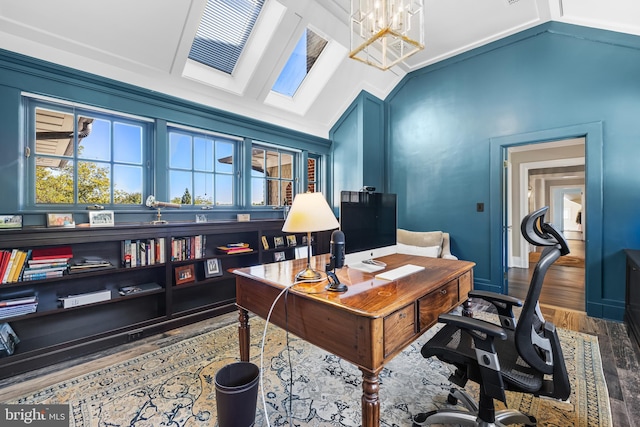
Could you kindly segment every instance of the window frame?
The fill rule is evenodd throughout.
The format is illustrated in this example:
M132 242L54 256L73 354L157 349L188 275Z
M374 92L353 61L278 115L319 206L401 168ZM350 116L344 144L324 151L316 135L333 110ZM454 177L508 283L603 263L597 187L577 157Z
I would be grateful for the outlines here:
M272 144L261 141L254 140L250 142L250 154L252 157L254 148L266 151L277 152L279 157L279 174L277 178L268 178L266 174L262 178L266 184L264 188L268 188L267 181L278 181L279 195L282 200L280 192L282 182L292 182L292 187L291 194L293 199L298 192L301 180L299 175L303 150L296 149L280 145ZM276 209L285 206L280 199L278 204L266 204L266 200L264 205L253 205L253 185L254 179L252 167L250 171L247 175L249 191L247 203L251 209ZM282 154L292 155L292 164L291 179L282 179L281 162Z
M210 209L223 210L238 209L243 204L240 197L241 179L241 169L239 161L243 139L235 136L220 133L173 123L167 123L166 128L166 144L167 156L166 160L167 200L171 199L171 171L191 172L191 191L193 194L194 188L194 173L204 173L196 169L192 162L191 169L179 168L172 168L170 164L171 134L175 131L183 134L187 134L193 139L197 137L212 139L214 143L218 139L233 143L233 161L231 165L234 170L230 173L215 172L217 171L210 172L214 177L218 175L231 176L233 184L232 197L232 203L229 205L216 205L214 197L213 204L205 205L197 205L193 203L196 195L192 194L192 203L188 205L183 204L182 207L188 209L201 209L204 207L210 207ZM215 191L215 180L214 185L213 191ZM192 160L194 155L192 150Z
M24 142L25 148L25 196L24 205L27 210L32 211L71 210L85 209L95 203L78 202L78 162L91 162L108 164L110 169L109 197L111 202L101 205L111 210L123 210L144 205L147 196L151 194L153 179L152 157L153 120L148 118L90 106L58 99L50 98L22 92L22 104L25 112L24 116L26 133ZM115 181L113 178L114 166L133 165L129 162L115 161L113 156L114 144L113 134L110 138L110 157L109 161L81 158L78 154L78 139L74 137L74 147L72 156L65 156L55 155L49 156L36 153L36 123L37 109L44 109L73 115L75 128L78 117L85 116L108 121L112 130L114 122L132 125L140 126L142 130L141 147L141 163L135 167L140 167L142 172L141 200L140 204L122 204L113 202ZM73 185L73 203L36 203L36 161L37 157L68 158L74 162Z

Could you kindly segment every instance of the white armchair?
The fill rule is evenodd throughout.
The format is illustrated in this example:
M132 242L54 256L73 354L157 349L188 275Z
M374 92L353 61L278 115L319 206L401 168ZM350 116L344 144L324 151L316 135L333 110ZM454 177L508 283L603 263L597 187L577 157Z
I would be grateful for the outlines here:
M450 253L450 238L449 234L441 231L418 232L401 229L397 229L397 252L403 254L437 257L447 259L457 260L458 258Z

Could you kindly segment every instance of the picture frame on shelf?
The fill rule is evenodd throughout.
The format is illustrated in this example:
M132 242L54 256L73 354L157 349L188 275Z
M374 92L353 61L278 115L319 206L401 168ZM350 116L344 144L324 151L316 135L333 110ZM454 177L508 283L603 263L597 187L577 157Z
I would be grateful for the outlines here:
M72 213L47 213L47 227L52 227L50 228L59 227L74 228L75 224Z
M222 276L223 272L221 268L221 264L220 259L216 258L207 259L204 263L205 269L205 277L208 278Z
M195 222L198 223L204 223L208 222L208 219L206 214L196 214L195 217Z
M305 259L307 258L308 250L308 246L299 246L295 248L295 259Z
M283 261L286 259L285 252L281 251L279 252L274 252L274 261L277 262Z
M115 221L114 220L114 211L89 211L89 223L90 227L110 227L114 226Z
M23 218L22 215L0 215L0 230L11 230L22 229L22 222Z
M292 247L297 246L297 240L295 235L287 235L286 238L287 242L287 246Z
M267 239L266 236L263 235L261 238L262 243L264 251L269 249L269 244Z
M176 285L180 285L193 282L195 281L195 275L194 268L193 264L187 264L189 265L179 266L175 268L175 279Z
M274 247L276 248L283 247L285 246L284 241L284 237L282 236L275 236L274 239Z

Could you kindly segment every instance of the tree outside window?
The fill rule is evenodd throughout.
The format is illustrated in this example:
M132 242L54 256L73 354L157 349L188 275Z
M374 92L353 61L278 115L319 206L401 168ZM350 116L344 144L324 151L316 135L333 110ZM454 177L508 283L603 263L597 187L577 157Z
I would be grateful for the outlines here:
M126 204L141 204L143 195L143 181L144 144L147 123L102 113L42 103L32 100L30 104L35 107L28 109L35 134L33 147L34 177L34 201L36 205L64 204L68 205L81 204L121 205Z

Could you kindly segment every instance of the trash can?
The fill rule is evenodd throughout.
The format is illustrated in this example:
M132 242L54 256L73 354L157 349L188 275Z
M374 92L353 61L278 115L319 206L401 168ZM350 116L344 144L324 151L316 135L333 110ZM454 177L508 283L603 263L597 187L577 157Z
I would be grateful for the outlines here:
M253 425L255 421L259 375L259 370L258 366L250 362L237 362L226 365L217 372L215 377L216 400L218 427L248 427Z

